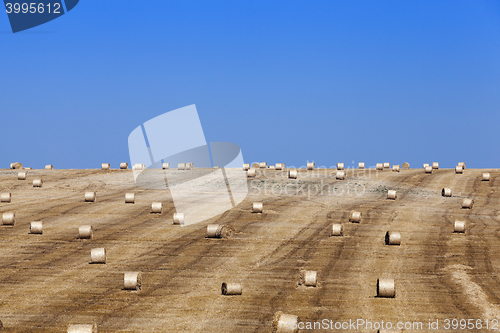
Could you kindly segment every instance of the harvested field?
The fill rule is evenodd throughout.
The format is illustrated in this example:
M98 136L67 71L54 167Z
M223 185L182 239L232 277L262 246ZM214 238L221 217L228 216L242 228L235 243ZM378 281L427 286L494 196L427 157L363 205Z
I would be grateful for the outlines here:
M346 169L346 180L336 180L337 170L298 170L298 179L288 179L287 170L258 171L256 177L248 179L249 195L242 203L221 215L197 224L182 226L172 224L175 207L168 191L141 189L134 184L132 170L30 170L30 179L43 179L43 187L35 189L30 182L18 182L18 170L0 170L0 193L10 192L15 201L0 205L0 213L15 212L15 226L0 226L0 316L5 332L65 332L70 324L96 324L100 332L271 332L276 313L294 314L303 323L323 320L342 321L362 319L395 323L399 321L422 322L425 330L428 320L439 320L441 329L445 319L500 319L500 313L500 195L500 171L471 169L457 176L454 169L440 168L427 175L420 169L402 169L398 172ZM376 280L381 278L394 278L397 290L395 298L377 298ZM297 276L303 271L316 271L320 279L316 288L297 288ZM208 224L226 225L234 230L231 237L218 239L206 238ZM124 290L124 272L142 272L141 289ZM221 295L221 283L240 282L245 291L236 297ZM89 265L89 255L94 248L106 248L106 265ZM388 230L398 230L403 240L400 246L385 246L385 235ZM78 228L83 225L93 225L93 239L78 239ZM34 236L28 233L33 220L43 222L43 234ZM343 223L343 237L330 237L333 223ZM466 234L453 233L455 220L466 221ZM85 192L98 192L98 200L90 205L83 200ZM352 210L362 213L362 223L348 223ZM163 214L151 214L151 202L162 202ZM474 209L461 209L462 200L474 197ZM253 202L263 202L263 214L252 214ZM135 193L135 204L124 204L125 193ZM453 197L442 197L442 188L453 188ZM388 189L397 191L397 200L387 200ZM481 181L483 172L490 172L490 182ZM363 327L356 332L377 332Z

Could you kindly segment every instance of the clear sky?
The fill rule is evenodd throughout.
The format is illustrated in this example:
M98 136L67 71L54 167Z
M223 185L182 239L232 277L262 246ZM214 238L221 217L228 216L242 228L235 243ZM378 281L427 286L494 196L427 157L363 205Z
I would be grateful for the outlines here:
M100 168L101 163L108 162L116 169L120 162L129 161L127 138L132 130L149 119L171 110L193 104L197 107L207 141L225 141L239 144L246 162L264 161L299 166L309 161L329 166L342 161L348 166L361 161L373 166L376 162L409 163L415 168L437 160L444 167L452 167L464 160L470 168L500 168L498 136L500 121L500 1L348 1L318 0L258 1L82 0L72 11L55 20L24 32L12 34L6 12L0 13L0 169L16 161L38 169L52 163L57 168Z

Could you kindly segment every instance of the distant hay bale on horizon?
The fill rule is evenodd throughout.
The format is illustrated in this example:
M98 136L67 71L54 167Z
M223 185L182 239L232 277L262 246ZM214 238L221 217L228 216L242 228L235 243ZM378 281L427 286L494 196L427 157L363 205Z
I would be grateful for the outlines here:
M345 171L341 170L339 171L337 171L336 175L336 179L339 180L344 180L346 179L346 175Z
M424 168L426 174L432 174L433 170L432 166L426 166L425 169Z
M424 163L423 166L424 170L425 168L430 166L430 164L426 163Z
M10 164L10 169L23 169L23 167L22 163L16 162Z
M43 234L43 223L40 221L33 221L35 222L30 222L30 234Z
M41 188L43 184L43 180L41 179L34 179L33 182L33 187L36 187Z
M223 282L221 288L221 294L226 296L235 295L242 295L242 285L239 283L229 283Z
M384 164L383 162L383 168L386 169L390 169L390 165L391 166L389 162L385 162Z
M273 328L272 333L298 333L298 327L299 317L295 315L287 314L282 313L284 312L278 311L275 315L272 326Z
M146 166L143 164L137 163L139 164L134 164L132 168L134 170L142 170L146 169Z
M45 168L47 170L53 170L53 165L46 165Z
M313 162L309 162L311 163L307 163L307 170L314 170L315 168L315 163Z
M466 169L466 167L465 162L459 162L457 165L462 167L462 169Z
M120 169L128 169L128 164L129 163L124 162L120 163Z
M482 181L490 181L490 173L483 173L482 176Z
M162 169L165 170L170 169L170 163L162 163Z
M250 168L250 164L243 164L243 169L244 171L248 171Z
M394 279L390 278L381 278L377 279L377 297L390 298L394 298L396 293Z
M398 172L399 174L400 170L400 165L393 165L392 170L394 172Z
M178 163L178 168L176 169L181 170L186 170L186 163Z
M463 174L464 170L465 169L461 166L456 166L455 169L455 173L458 174Z
M288 178L291 179L297 179L298 175L298 171L295 169L291 170L289 170L288 173Z
M358 165L358 169L365 169L365 163L363 162L359 162Z
M281 170L285 169L285 164L283 163L276 163L275 165L275 169L277 170Z
M337 163L337 170L344 170L344 163Z
M405 170L410 169L410 164L408 162L404 162L402 165L402 168Z
M439 170L439 163L437 162L433 162L432 164L432 168L437 170L438 168Z
M101 170L110 170L111 166L110 168L110 163L102 163L101 168Z
M267 162L260 162L259 164L259 168L262 169L267 169Z
M384 169L384 167L383 163L376 163L376 170L380 171Z

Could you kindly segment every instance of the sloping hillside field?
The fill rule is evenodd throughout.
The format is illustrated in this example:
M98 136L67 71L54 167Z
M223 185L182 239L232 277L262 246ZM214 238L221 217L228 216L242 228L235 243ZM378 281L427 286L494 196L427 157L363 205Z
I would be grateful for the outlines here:
M132 170L5 170L0 170L0 193L11 193L11 199L0 203L0 213L4 220L0 230L0 316L5 332L66 332L71 324L94 325L99 332L271 332L278 329L284 332L294 332L296 327L306 332L375 332L383 328L401 329L405 332L492 332L500 330L500 214L500 170L465 169L460 175L453 169L440 169L427 173L422 169L399 170L347 169L345 180L336 179L337 170L299 170L297 179L289 179L287 171L258 170L255 178L248 178L249 193L244 201L221 215L190 225L173 225L175 207L169 190L144 189L135 185ZM124 272L141 272L141 284L129 290L124 287ZM207 227L210 223L224 225L226 230L220 238L207 238ZM222 295L222 283L241 285L241 295ZM106 263L91 263L91 250L105 248ZM387 231L400 232L400 245L386 245ZM79 239L79 226L92 225L92 239ZM42 222L43 234L30 233L30 222ZM85 192L96 192L96 202L85 202ZM152 202L162 202L162 213L152 213ZM263 202L263 213L252 213L253 203ZM317 272L316 279L306 282L304 270ZM332 236L333 224L342 224L342 235ZM361 213L360 222L349 222L352 210ZM135 193L135 203L125 203L125 193ZM474 199L472 209L462 208L464 199ZM280 313L291 315L281 317L288 325L273 323ZM387 199L389 189L397 191L396 200ZM442 196L442 188L452 189L452 197ZM18 180L18 171L27 171L26 180ZM455 221L465 221L465 232L455 225ZM33 187L34 179L43 179L42 187ZM14 225L3 213L15 213ZM481 180L485 172L490 173L490 181Z

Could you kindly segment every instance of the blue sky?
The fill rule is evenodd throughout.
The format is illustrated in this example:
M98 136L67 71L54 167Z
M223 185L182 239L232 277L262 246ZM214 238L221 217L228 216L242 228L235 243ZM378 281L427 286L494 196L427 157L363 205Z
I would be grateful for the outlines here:
M464 160L470 168L496 168L500 167L500 150L497 141L500 118L500 1L256 1L83 0L70 12L55 20L24 32L12 34L6 12L0 13L0 142L0 168L7 168L14 160L37 169L51 163L57 168L99 168L101 163L110 162L115 169L120 162L129 160L127 140L131 131L144 122L165 112L196 103L207 141L233 141L241 147L246 162L264 161L299 166L314 160L318 166L365 161L369 166L379 162L402 163L406 161L414 167L438 160L443 167L452 167Z

